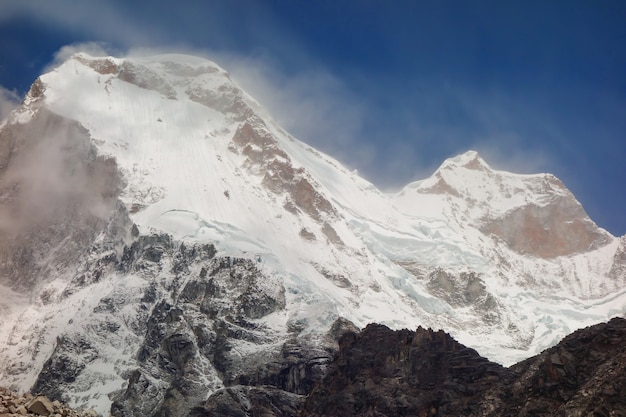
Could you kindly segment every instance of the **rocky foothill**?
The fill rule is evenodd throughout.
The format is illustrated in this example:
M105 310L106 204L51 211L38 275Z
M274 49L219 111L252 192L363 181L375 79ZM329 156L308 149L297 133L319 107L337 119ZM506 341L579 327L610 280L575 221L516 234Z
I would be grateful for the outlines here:
M44 396L34 396L29 393L23 395L19 395L5 388L0 387L0 417L44 416L57 417L97 417L98 415L94 410L76 410L58 401L52 401Z
M415 332L406 330L393 331L382 325L369 325L359 333L346 333L339 341L340 349L325 378L313 388L302 407L299 417L360 416L364 417L409 416L431 417L456 416L489 417L509 416L560 417L626 417L626 319L615 318L610 321L576 331L565 338L559 344L507 369L480 356L477 352L458 343L444 332L420 328Z

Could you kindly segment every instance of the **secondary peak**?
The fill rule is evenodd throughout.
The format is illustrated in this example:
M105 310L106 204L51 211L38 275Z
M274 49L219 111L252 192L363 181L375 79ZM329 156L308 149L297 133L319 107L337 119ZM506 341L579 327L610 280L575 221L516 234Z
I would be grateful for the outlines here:
M473 150L470 150L464 153L448 159L442 164L441 168L457 168L462 167L467 169L478 170L491 170L490 166L487 164L477 151Z

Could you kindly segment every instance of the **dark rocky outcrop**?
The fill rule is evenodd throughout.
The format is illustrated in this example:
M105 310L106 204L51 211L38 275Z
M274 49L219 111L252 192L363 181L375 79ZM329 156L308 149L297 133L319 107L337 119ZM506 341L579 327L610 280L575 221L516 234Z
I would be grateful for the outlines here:
M507 393L514 401L507 401L502 409L501 415L538 416L626 416L626 320L622 318L614 318L608 322L589 327L575 332L567 336L557 345L536 356L511 367L516 377L512 384L507 387Z
M44 365L32 389L33 392L45 393L46 395L54 400L65 400L63 391L67 384L73 383L84 368L86 364L94 360L98 355L97 350L85 339L79 336L72 338L68 336L58 337L56 344L56 348L48 360Z
M559 344L534 357L508 368L504 368L481 357L474 351L458 343L445 333L420 328L415 332L406 330L394 331L380 325L369 325L360 333L347 333L340 339L340 350L327 375L313 390L301 409L300 416L476 416L626 416L626 319L616 318L608 322L577 331L563 339Z
M169 235L138 236L133 243L125 248L122 258L117 267L124 273L131 272L158 276L165 270L176 277L166 286L155 283L146 287L142 300L147 310L145 320L137 330L143 334L143 340L136 356L137 366L130 374L127 387L115 395L111 413L115 416L185 416L195 408L201 407L210 392L257 378L259 364L264 364L275 352L261 349L262 353L243 356L237 349L239 343L248 343L256 345L275 344L274 335L254 321L285 307L285 289L280 283L267 276L259 269L257 260L216 256L216 247L206 244L186 245L173 242Z
M316 338L294 336L284 343L277 354L266 357L258 366L248 368L247 372L240 373L237 378L226 382L227 387L216 391L201 405L191 410L189 417L209 416L213 417L222 416L242 417L247 416L271 416L280 417L295 416L313 387L321 383L337 352L338 341L344 333L358 331L350 321L340 318L333 323L326 337Z
M415 332L407 330L393 331L382 325L370 324L360 333L348 333L341 338L339 353L326 377L313 391L307 400L302 415L311 416L394 416L465 415L478 407L482 399L482 395L491 385L504 382L511 372L480 356L477 352L458 343L445 332L419 328Z
M260 416L288 417L295 416L303 400L303 396L268 386L258 387L237 385L220 390L213 394L202 407L194 408L187 417L237 417Z

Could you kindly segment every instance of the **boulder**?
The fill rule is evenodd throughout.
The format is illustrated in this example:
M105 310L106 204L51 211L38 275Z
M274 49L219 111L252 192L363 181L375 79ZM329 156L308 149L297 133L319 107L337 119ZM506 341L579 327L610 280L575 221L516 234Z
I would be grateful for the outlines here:
M45 416L51 415L54 411L54 407L51 401L47 398L43 396L37 396L28 403L26 407L30 413Z

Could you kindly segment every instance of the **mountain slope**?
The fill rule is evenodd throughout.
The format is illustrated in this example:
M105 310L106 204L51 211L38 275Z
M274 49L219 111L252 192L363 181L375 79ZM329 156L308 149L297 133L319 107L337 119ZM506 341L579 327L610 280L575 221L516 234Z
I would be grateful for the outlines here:
M21 106L0 128L2 247L0 253L1 284L0 377L19 390L34 388L75 403L93 406L104 413L113 402L120 415L185 414L177 399L187 398L190 406L215 390L244 381L274 379L293 369L319 369L315 357L327 359L335 344L326 334L341 316L360 328L375 321L396 328L424 326L444 329L493 360L508 364L543 350L574 329L625 313L625 237L618 239L596 226L568 190L551 175L522 176L493 170L473 151L444 162L431 178L409 185L397 195L386 195L330 157L315 150L286 133L214 63L194 56L172 55L127 59L77 55L36 81ZM267 361L294 356L295 364L272 368ZM285 341L298 346L299 355L285 354ZM325 354L310 355L311 346L328 346ZM297 393L300 382L290 381L288 392Z

